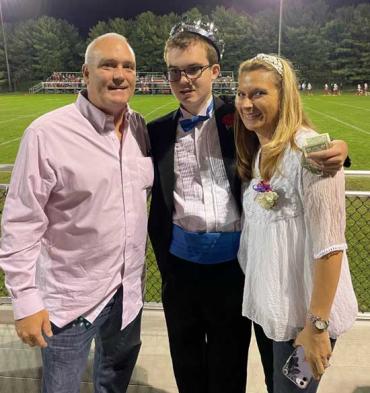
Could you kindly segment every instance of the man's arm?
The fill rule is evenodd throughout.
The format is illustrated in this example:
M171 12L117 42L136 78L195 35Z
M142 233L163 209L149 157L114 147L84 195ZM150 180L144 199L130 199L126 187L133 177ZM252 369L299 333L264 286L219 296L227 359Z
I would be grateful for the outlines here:
M42 346L46 344L42 336L42 331L48 335L51 329L41 296L36 285L36 262L40 254L41 240L47 228L48 220L44 208L49 198L50 193L56 182L55 174L49 164L49 158L45 150L44 142L37 131L28 129L22 140L13 171L10 185L4 207L2 222L2 236L0 246L0 267L5 271L6 285L12 300L17 332L25 343Z
M336 174L342 167L346 160L350 162L348 155L348 146L346 142L341 140L332 140L330 149L315 152L308 154L308 158L314 161L320 166L324 173L332 176Z

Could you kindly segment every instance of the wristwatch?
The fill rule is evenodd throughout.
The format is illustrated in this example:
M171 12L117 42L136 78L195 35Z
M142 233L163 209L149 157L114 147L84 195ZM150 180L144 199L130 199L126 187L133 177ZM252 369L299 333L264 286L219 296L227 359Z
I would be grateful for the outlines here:
M325 320L318 316L313 315L312 313L308 312L307 317L307 318L313 325L318 331L322 332L327 330L329 326L329 320Z

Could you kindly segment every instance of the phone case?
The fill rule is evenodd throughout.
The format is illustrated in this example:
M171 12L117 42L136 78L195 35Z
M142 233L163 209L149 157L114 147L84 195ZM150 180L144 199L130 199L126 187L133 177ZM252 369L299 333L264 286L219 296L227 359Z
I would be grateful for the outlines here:
M308 363L305 359L304 350L302 346L298 346L290 356L285 364L282 369L282 373L289 379L297 386L301 389L306 389L308 385L312 379L312 374L311 369Z

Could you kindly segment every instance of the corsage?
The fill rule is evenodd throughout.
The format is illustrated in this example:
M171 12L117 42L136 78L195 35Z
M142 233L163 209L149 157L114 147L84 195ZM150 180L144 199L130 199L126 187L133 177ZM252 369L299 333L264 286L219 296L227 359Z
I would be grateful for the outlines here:
M258 184L254 185L253 188L257 193L256 200L258 204L262 207L266 209L270 209L275 206L279 196L277 193L272 190L271 186L268 181L264 180L261 180Z

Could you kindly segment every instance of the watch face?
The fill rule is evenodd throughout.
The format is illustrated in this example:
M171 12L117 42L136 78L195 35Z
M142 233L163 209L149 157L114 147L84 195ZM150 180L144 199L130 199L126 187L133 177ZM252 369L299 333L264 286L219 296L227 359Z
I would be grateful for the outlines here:
M320 330L325 330L327 328L327 324L326 322L321 320L317 320L316 322L315 320L315 327Z

